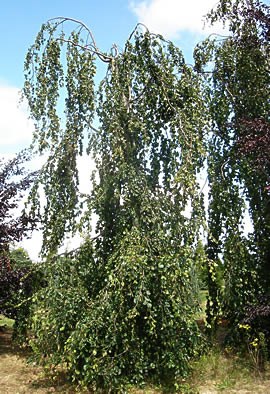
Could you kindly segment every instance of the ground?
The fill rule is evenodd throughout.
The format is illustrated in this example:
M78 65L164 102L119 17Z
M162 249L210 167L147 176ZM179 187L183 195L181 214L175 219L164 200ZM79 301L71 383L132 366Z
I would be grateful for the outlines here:
M11 394L54 393L75 393L76 391L59 376L54 382L45 375L43 369L28 363L29 353L27 350L18 348L12 344L12 329L4 327L6 328L0 328L0 394Z
M194 372L190 379L181 383L178 393L189 394L216 394L220 393L231 394L235 393L242 394L270 394L270 368L268 368L264 374L261 374L251 368L249 362L246 363L241 359L236 356L225 354L217 350L213 350L194 365ZM30 354L24 348L23 350L13 345L11 338L12 336L12 329L7 319L4 323L0 320L0 394L62 393L70 394L75 393L82 393L82 390L77 390L73 387L60 375L53 380L46 377L42 368L26 362ZM155 388L148 388L143 390L134 389L129 392L133 394L161 394L162 390Z

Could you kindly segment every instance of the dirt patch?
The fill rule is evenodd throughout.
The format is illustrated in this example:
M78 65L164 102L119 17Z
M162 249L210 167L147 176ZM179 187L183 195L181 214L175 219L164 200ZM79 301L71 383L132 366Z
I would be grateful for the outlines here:
M27 363L28 352L13 345L12 340L12 329L2 329L0 332L0 390L1 394L13 394L44 393L51 393L55 392L60 393L67 393L71 394L77 392L63 381L61 377L54 382L50 379L45 377L42 368L37 367Z

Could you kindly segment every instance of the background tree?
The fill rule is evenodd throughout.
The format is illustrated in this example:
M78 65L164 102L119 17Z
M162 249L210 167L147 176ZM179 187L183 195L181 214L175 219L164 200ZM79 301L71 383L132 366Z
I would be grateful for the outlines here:
M0 278L0 313L10 318L14 319L13 330L13 338L21 342L25 342L29 320L29 318L31 311L33 294L42 287L46 286L41 265L34 265L25 252L23 254L21 249L18 251L14 250L10 257L11 269L2 268Z
M23 151L12 159L0 162L0 313L9 317L15 319L14 332L14 336L26 333L26 328L30 305L30 297L33 291L34 283L37 277L31 270L32 263L27 254L22 248L11 250L11 246L16 242L21 241L23 237L33 230L37 223L37 217L33 216L33 212L27 213L23 208L18 216L17 212L22 199L36 180L38 172L28 173L22 165L31 158L28 151Z
M12 247L14 248L10 248L9 257L10 255L10 264L12 269L23 268L32 266L33 263L32 262L28 253L25 249L21 247L16 248Z
M209 258L213 263L221 257L224 265L224 292L216 285L211 271L209 271L210 294L209 303L209 319L217 318L221 299L223 303L223 311L233 317L244 308L247 303L252 301L258 292L269 293L270 274L269 194L267 190L269 180L268 149L267 141L269 126L269 7L257 1L220 1L216 9L209 14L210 22L221 21L226 22L229 29L229 36L207 40L194 51L197 70L205 73L206 87L209 97L209 111L212 118L212 130L209 140L208 168L210 188L209 227L211 236L208 243ZM250 216L254 227L254 233L248 236L244 235L244 218L246 214L246 203L248 203ZM209 66L201 68L212 61L213 70L209 73Z
M17 218L15 210L18 209L19 203L26 192L37 178L37 172L27 173L22 164L30 158L29 152L23 151L14 158L6 162L0 160L0 255L1 269L5 269L9 267L9 247L11 243L21 241L22 237L34 228L37 220L31 212L28 215L24 209Z

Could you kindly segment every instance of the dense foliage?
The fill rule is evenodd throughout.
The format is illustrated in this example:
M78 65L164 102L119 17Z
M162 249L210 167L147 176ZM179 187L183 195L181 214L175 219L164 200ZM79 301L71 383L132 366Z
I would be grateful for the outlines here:
M69 18L58 18L43 25L26 58L24 91L36 126L34 137L35 148L39 153L48 152L48 160L32 193L33 208L43 212L43 255L47 257L46 272L47 287L36 294L33 306L33 348L37 356L47 363L65 365L74 381L97 390L101 388L119 392L129 383L143 383L147 378L162 380L168 376L172 382L188 373L189 360L200 353L203 341L195 320L198 309L198 284L204 280L209 292L207 311L209 327L214 328L220 316L226 315L233 323L259 295L269 291L269 167L267 141L269 130L269 8L256 1L221 1L209 15L210 22L223 21L229 25L229 36L220 38L210 38L197 46L194 54L195 66L187 65L180 50L161 36L152 34L143 27L137 25L121 52L115 45L108 54L99 50L89 29L82 23ZM95 168L92 172L92 189L86 196L79 193L78 157L86 153ZM77 252L65 257L56 257L67 232L83 231L87 239ZM206 168L210 188L207 224L199 178ZM106 76L97 86L95 74L99 60L107 64ZM243 232L247 202L254 232L248 235ZM40 207L38 192L42 189L46 199L45 207ZM76 24L70 35L63 32L66 23ZM207 229L207 255L200 239ZM96 220L94 240L89 238L94 216ZM256 147L257 156L251 155Z

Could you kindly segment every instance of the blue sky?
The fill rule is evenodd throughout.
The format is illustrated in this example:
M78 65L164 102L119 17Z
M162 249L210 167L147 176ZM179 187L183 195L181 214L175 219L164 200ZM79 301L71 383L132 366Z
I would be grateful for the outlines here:
M33 126L29 120L26 105L18 107L19 91L23 85L24 78L23 71L24 60L27 50L33 42L40 28L41 24L51 18L59 16L68 16L82 21L90 28L94 35L98 46L103 51L109 51L113 43L118 45L121 50L125 41L138 22L142 22L153 32L163 34L166 38L171 40L182 49L188 63L192 61L192 51L195 43L199 41L212 32L220 33L221 26L203 29L203 16L216 4L216 0L71 0L10 0L1 2L0 25L0 50L2 54L2 60L0 64L0 106L1 110L0 123L0 156L7 157L30 144ZM32 257L37 256L38 242L36 243ZM269 0L265 1L269 6Z

